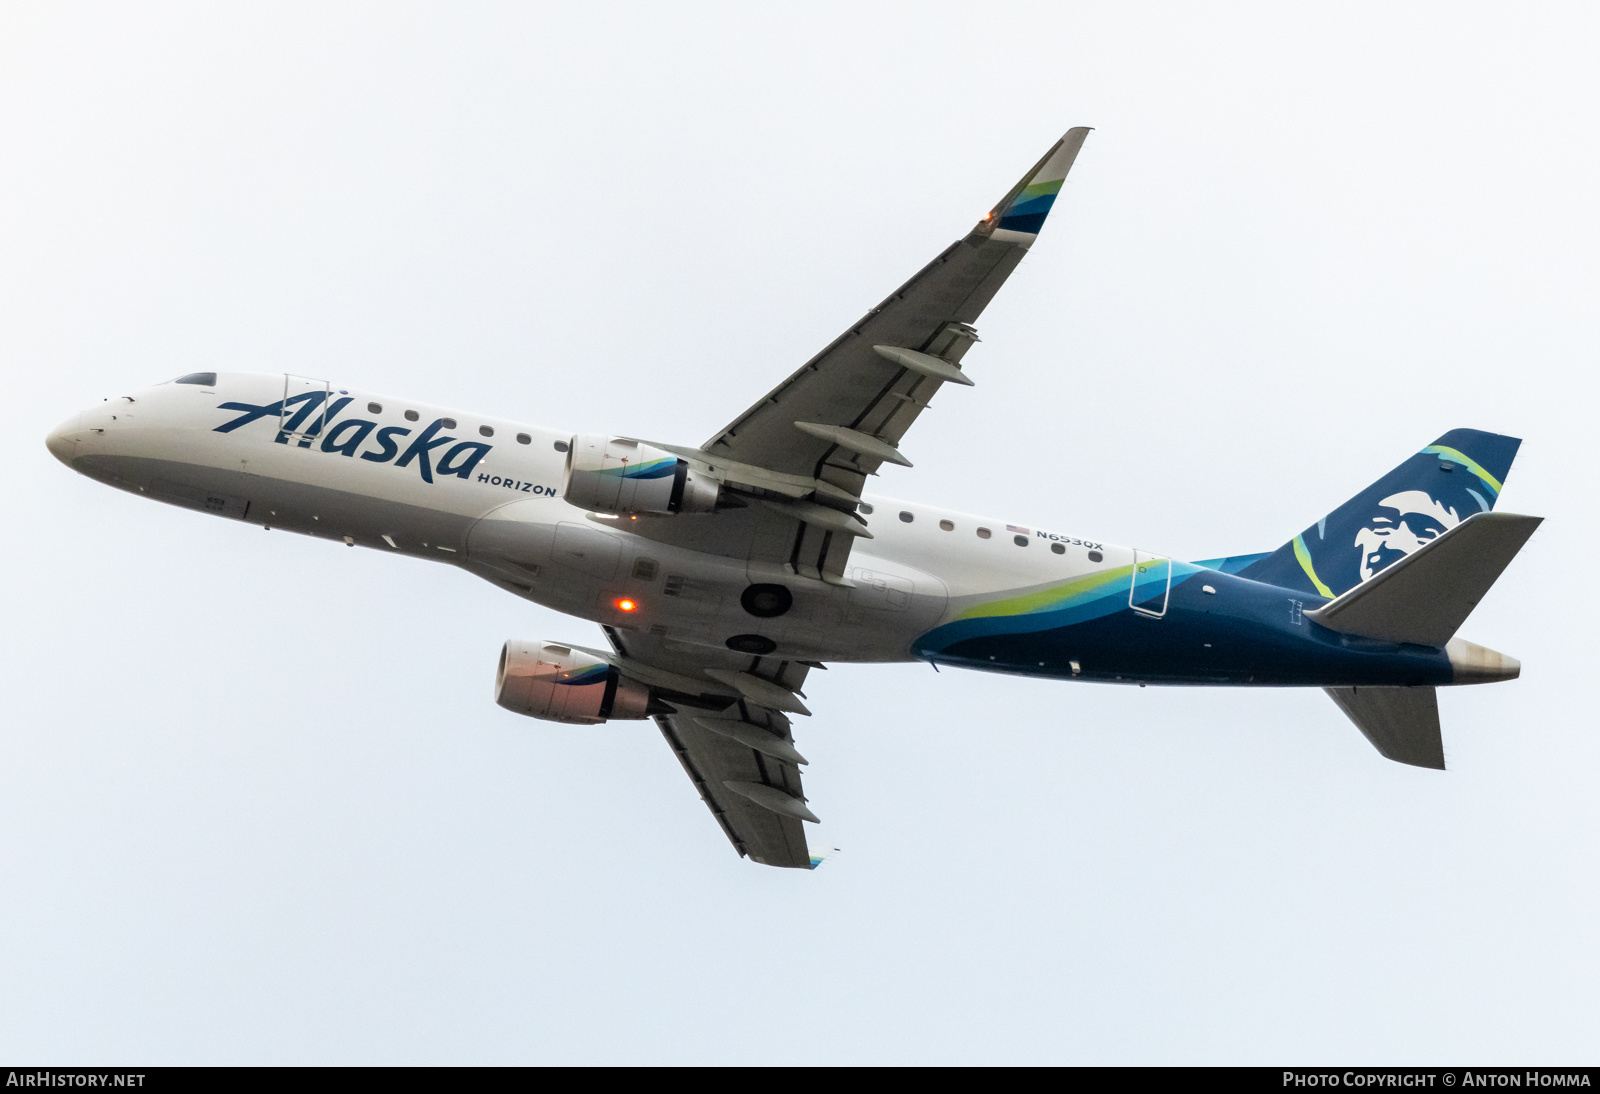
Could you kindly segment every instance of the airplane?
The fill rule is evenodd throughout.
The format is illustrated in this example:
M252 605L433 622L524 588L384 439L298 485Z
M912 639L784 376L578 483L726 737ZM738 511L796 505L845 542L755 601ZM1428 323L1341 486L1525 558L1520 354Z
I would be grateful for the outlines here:
M295 375L200 371L100 403L49 433L47 448L72 470L131 493L221 517L457 566L517 596L601 625L604 645L510 639L500 650L493 697L502 708L535 718L577 725L652 718L738 854L773 867L816 868L802 824L817 821L804 794L792 716L807 715L805 680L828 663L909 662L1063 680L1126 684L1322 687L1384 757L1423 768L1445 768L1435 688L1516 679L1518 661L1454 635L1542 519L1494 511L1520 440L1473 429L1452 429L1274 551L1189 561L1103 541L1072 528L1038 528L864 492L883 467L909 467L902 440L934 395L946 386L975 386L965 364L981 313L1036 240L1090 130L1069 130L971 231L704 444L550 430L505 417L442 408Z

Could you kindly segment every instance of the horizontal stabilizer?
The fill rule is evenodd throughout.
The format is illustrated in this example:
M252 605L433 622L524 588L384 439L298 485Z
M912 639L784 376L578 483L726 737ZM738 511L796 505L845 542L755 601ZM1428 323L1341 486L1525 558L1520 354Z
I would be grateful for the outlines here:
M1431 687L1343 687L1324 689L1381 754L1387 758L1410 765L1441 770L1445 768L1435 689Z
M1304 614L1333 631L1389 641L1443 648L1544 518L1488 512L1474 515L1322 607Z

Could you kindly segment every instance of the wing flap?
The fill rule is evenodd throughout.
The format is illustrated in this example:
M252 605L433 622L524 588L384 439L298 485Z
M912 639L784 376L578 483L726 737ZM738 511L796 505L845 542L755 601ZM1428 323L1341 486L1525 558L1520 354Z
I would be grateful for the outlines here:
M839 480L819 473L828 463L835 447L825 439L800 434L792 425L799 421L846 427L876 435L894 446L943 381L912 370L877 353L875 346L909 349L956 364L977 339L972 325L1026 251L1024 244L984 239L954 243L946 251L702 447L707 453L782 472ZM875 473L880 462L863 455L836 460L841 470L861 476ZM909 413L902 405L920 398L921 406ZM859 483L850 491L859 496Z
M800 766L805 760L794 747L790 721L783 713L760 702L793 700L809 672L802 663L735 654L731 651L673 643L661 638L606 627L606 635L619 657L614 661L624 673L665 682L705 679L706 688L738 692L732 698L693 694L693 688L677 688L685 700L669 699L672 712L655 715L657 726L717 822L739 853L767 866L812 868L801 817L816 820L805 803Z
M729 738L706 731L687 716L657 716L656 723L707 806L739 853L765 865L793 868L812 868L802 820L767 808L728 786L728 782L766 785L795 798L800 794L798 767L763 755Z
M1079 127L1063 136L966 237L946 248L925 267L702 447L708 453L783 472L829 479L859 495L860 477L877 472L879 461L858 452L841 459L827 439L798 434L792 425L797 421L844 427L875 436L894 447L945 378L909 367L876 347L914 351L955 367L977 338L972 326L1033 243L1089 130ZM840 474L819 473L832 465Z
M857 528L850 522L867 479L885 463L909 463L897 450L903 437L946 382L972 386L959 365L978 337L973 324L1033 243L1089 130L1077 127L1067 132L968 235L951 246L699 449L657 444L717 478L728 493L801 500L811 504L753 514L738 501L707 518L636 521L629 530L647 538L745 560L774 574L842 584Z

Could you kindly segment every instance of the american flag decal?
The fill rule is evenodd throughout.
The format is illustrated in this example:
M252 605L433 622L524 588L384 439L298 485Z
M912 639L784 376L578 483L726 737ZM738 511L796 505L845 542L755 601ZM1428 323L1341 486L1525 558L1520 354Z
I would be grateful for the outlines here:
M1031 530L1025 527L1009 525L1006 526L1008 531L1015 533L1020 533L1026 535L1032 535Z

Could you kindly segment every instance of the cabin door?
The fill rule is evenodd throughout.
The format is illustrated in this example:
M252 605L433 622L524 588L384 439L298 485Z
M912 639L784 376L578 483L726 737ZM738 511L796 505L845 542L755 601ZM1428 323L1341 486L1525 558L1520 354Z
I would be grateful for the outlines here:
M1129 606L1136 612L1154 618L1161 618L1166 613L1171 581L1171 559L1135 549L1132 578L1130 583Z

